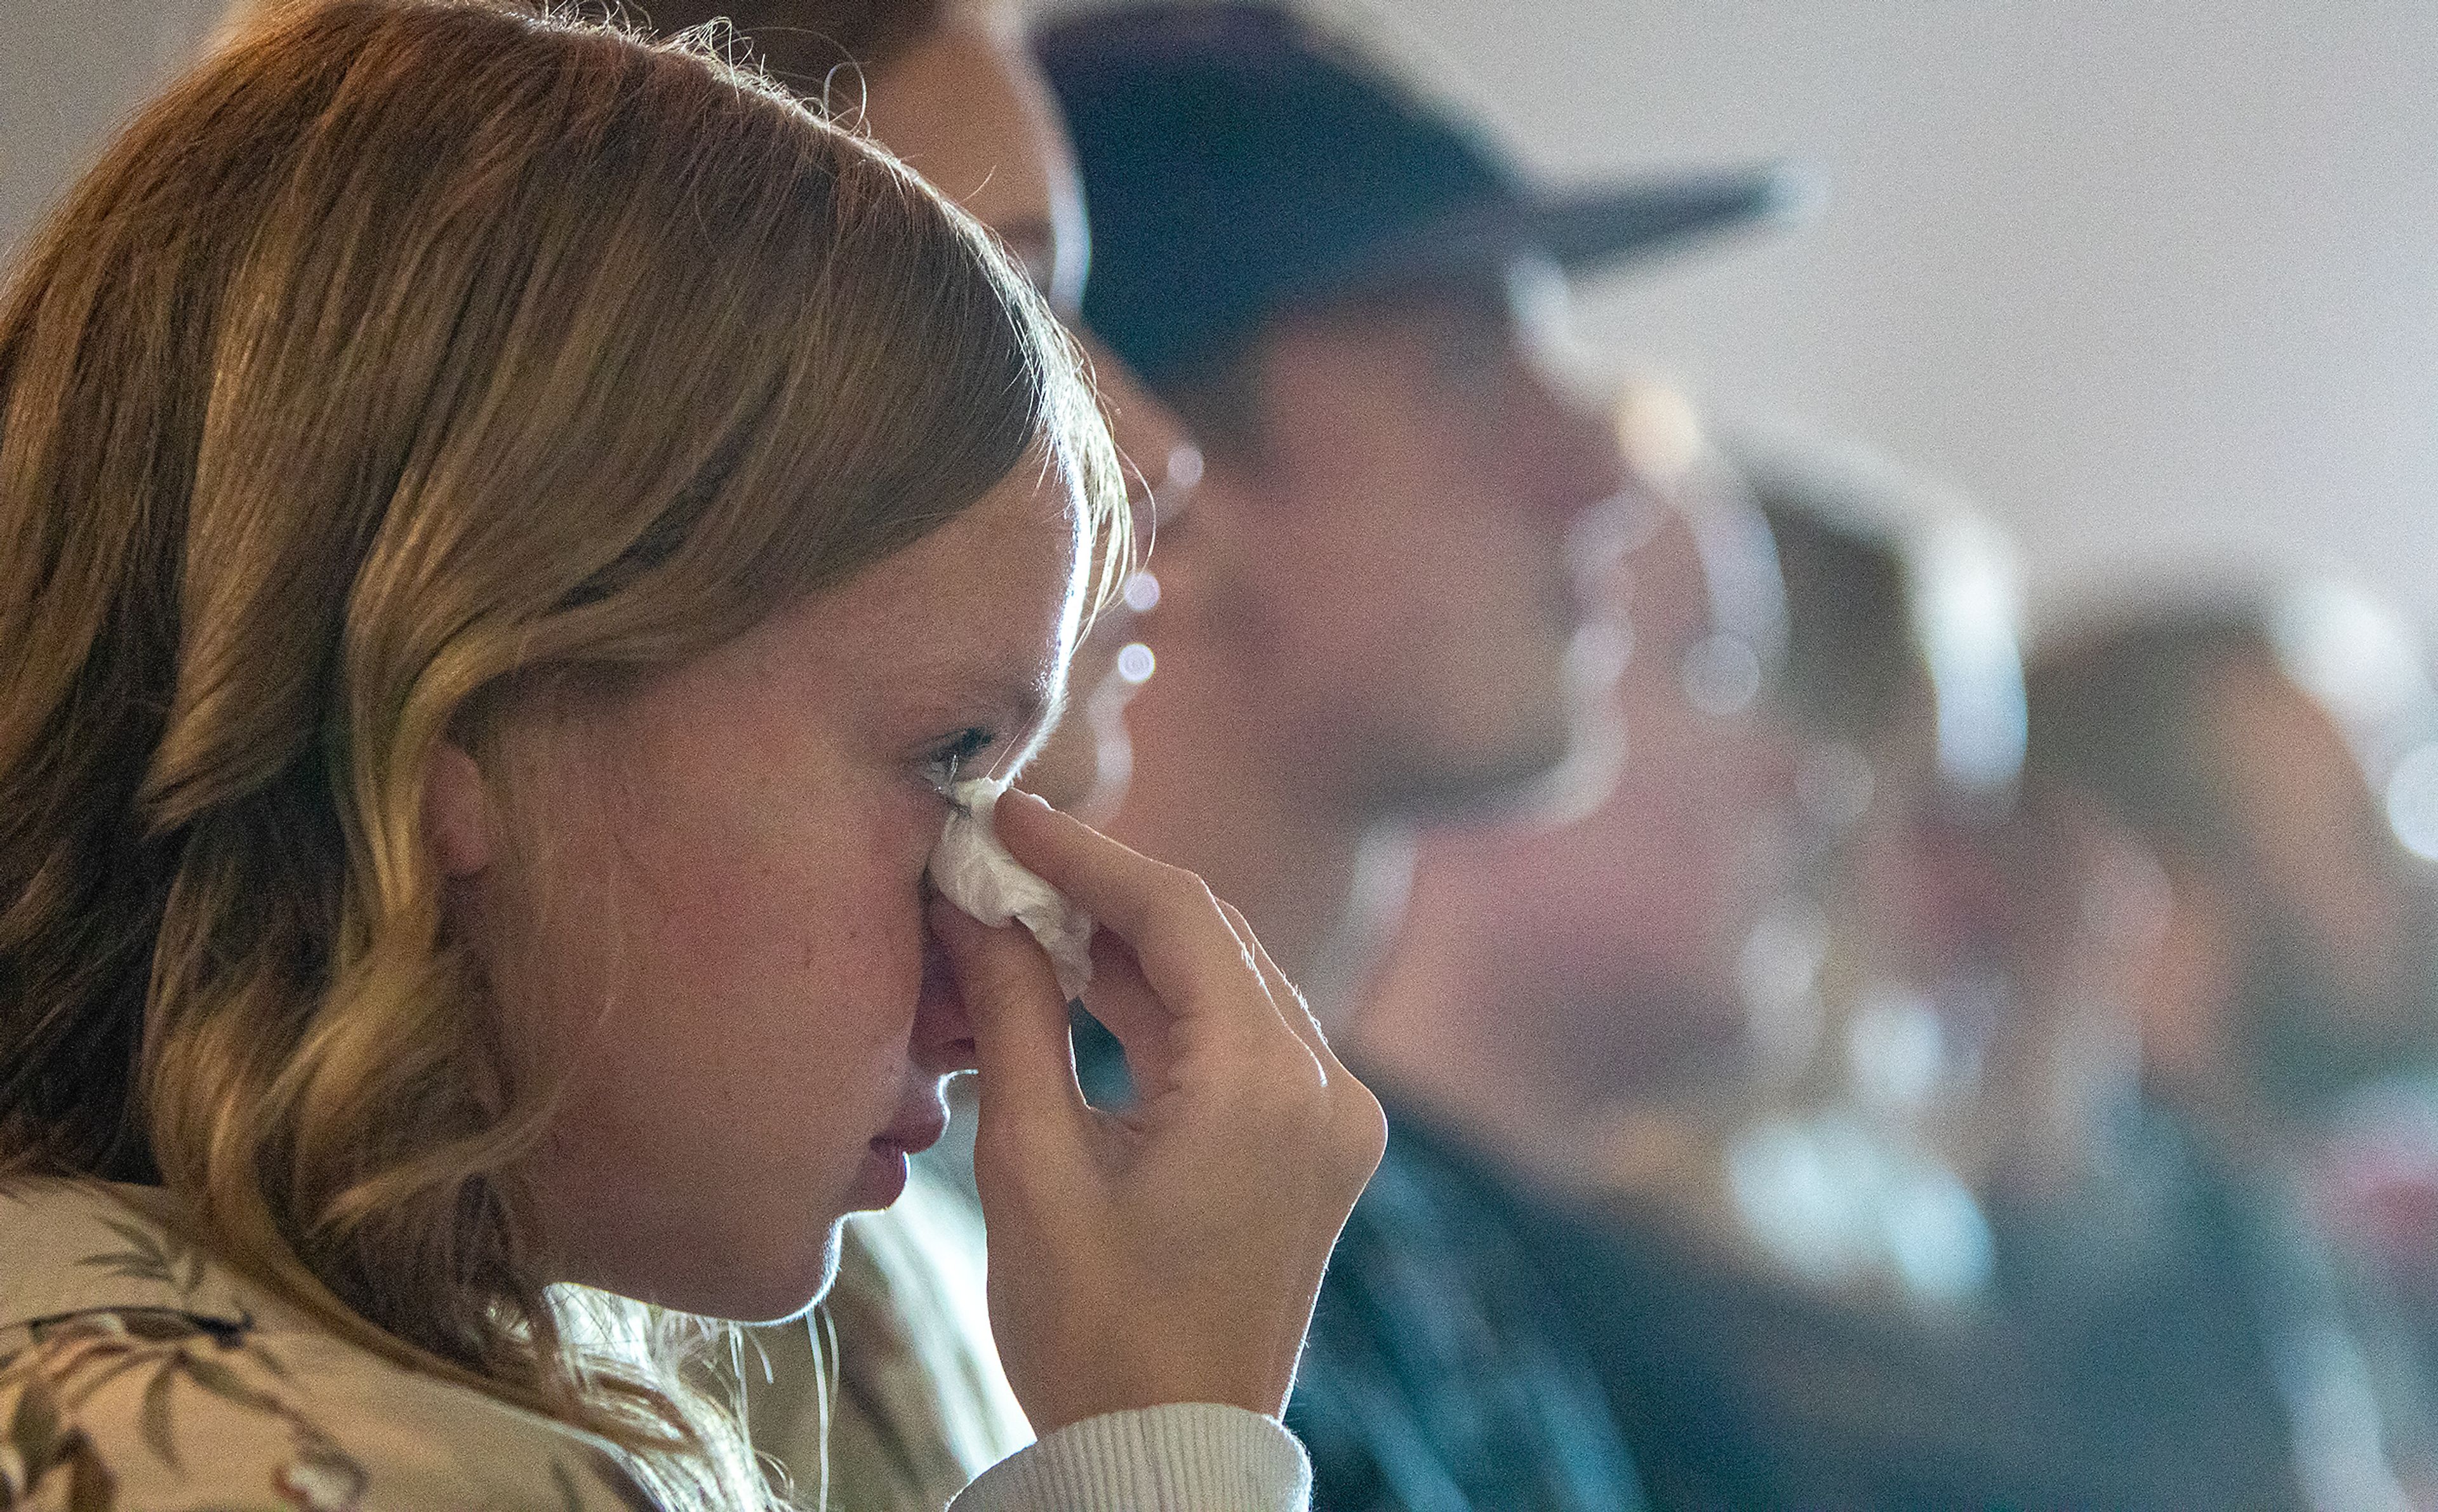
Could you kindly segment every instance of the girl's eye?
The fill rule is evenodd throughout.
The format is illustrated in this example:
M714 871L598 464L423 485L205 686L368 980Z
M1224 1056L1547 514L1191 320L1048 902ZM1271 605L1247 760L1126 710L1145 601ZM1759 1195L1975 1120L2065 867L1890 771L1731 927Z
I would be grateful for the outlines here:
M976 726L961 731L926 759L924 771L927 782L944 799L963 777L965 768L973 760L996 742L996 735Z

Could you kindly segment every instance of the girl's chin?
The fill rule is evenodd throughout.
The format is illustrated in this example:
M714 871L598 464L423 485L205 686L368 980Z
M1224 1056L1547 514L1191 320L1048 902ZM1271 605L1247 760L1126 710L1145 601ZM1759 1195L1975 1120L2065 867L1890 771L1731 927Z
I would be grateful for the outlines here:
M739 1254L713 1268L698 1267L688 1276L624 1277L621 1284L583 1283L679 1312L753 1327L791 1320L822 1302L839 1274L843 1218L835 1211L807 1219L803 1229L774 1239L774 1242L753 1254Z
M768 1277L768 1285L750 1292L734 1292L717 1298L713 1306L681 1310L742 1324L756 1326L790 1321L821 1303L830 1291L839 1274L842 1220L833 1219L822 1228L817 1253L805 1257L791 1274Z

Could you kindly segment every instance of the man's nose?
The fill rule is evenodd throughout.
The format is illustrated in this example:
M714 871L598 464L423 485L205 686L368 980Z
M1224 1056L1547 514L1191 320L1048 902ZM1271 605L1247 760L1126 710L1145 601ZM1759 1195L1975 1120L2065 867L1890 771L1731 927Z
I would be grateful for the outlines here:
M1570 522L1626 493L1634 482L1608 408L1569 384L1548 376L1537 376L1531 386L1529 424L1519 429L1519 437L1528 436L1528 494L1545 509Z

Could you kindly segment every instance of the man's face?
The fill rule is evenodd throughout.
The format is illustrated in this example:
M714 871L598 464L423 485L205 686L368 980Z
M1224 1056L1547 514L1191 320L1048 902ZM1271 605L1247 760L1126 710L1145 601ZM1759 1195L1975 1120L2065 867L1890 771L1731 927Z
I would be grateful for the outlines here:
M1286 734L1340 802L1385 814L1464 805L1548 772L1572 746L1581 700L1568 677L1566 654L1582 614L1567 547L1576 521L1624 487L1623 463L1607 415L1564 393L1502 280L1436 290L1292 321L1268 339L1257 360L1259 455L1243 483L1248 541L1230 566L1238 632L1287 722Z
M1711 596L1710 578L1687 518L1673 512L1622 564L1615 589L1632 635L1613 696L1625 734L1622 771L1609 800L1581 825L1589 869L1567 888L1584 894L1578 905L1610 915L1607 924L1587 930L1575 969L1606 1002L1661 999L1738 1012L1733 974L1740 954L1766 908L1782 901L1793 882L1787 871L1796 743L1761 694L1758 628L1724 621ZM1608 953L1594 954L1589 941L1605 936Z
M2425 1063L2438 1046L2438 967L2419 889L2350 748L2326 712L2273 668L2261 665L2232 668L2214 692L2215 734L2225 791L2243 844L2244 971L2226 1032L2270 1090L2309 1099L2360 1078Z
M1757 682L1731 671L1739 659L1757 672L1754 626L1722 622L1710 599L1709 574L1687 519L1672 510L1612 573L1606 595L1630 626L1629 647L1609 700L1624 730L1624 762L1607 799L1584 817L1552 831L1506 825L1439 832L1424 843L1422 865L1436 885L1417 888L1419 897L1456 891L1468 925L1495 941L1510 1003L1531 1005L1530 1034L1582 1064L1614 1067L1617 1088L1673 1086L1719 1077L1730 1063L1747 1027L1735 976L1738 959L1766 910L1788 893L1786 830L1791 821L1794 742L1769 712Z

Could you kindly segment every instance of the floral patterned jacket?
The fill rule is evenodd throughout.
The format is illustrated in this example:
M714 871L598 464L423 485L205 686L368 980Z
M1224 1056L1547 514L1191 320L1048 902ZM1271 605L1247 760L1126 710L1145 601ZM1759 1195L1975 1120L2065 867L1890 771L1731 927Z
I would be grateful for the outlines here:
M472 1390L388 1363L334 1336L295 1308L226 1269L181 1236L159 1191L65 1180L0 1181L0 1512L387 1512L444 1508L468 1512L648 1512L648 1505L601 1440ZM991 1469L957 1497L952 1512L1105 1512L1157 1505L1298 1512L1308 1497L1309 1470L1300 1450L1276 1420L1228 1406L1180 1404L1093 1417L1064 1428Z
M639 1504L601 1444L563 1425L450 1383L405 1370L332 1336L299 1311L219 1266L168 1225L158 1192L56 1180L0 1185L0 1507L85 1512L349 1512L380 1508L533 1508L562 1512L630 1512Z

